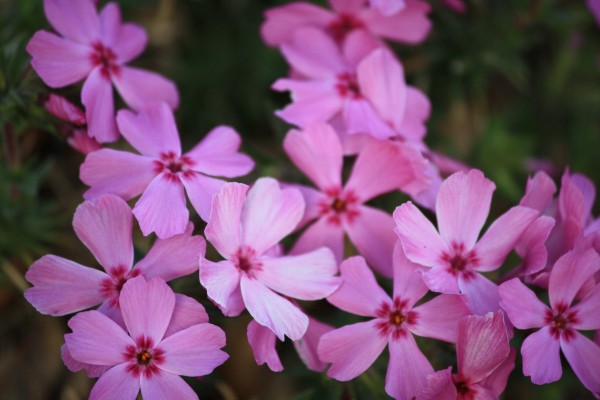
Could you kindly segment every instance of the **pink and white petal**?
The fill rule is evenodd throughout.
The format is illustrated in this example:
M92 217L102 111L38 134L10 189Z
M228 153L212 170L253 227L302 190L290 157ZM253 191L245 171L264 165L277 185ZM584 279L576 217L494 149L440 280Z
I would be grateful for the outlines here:
M447 368L436 372L427 376L427 386L416 398L416 400L457 400L457 391L452 379L452 367Z
M342 49L344 57L354 71L363 59L376 49L384 47L386 45L364 29L356 29L347 34L342 44Z
M445 341L451 343L457 342L458 328L458 322L461 318L470 314L470 310L464 297L460 295L452 295L442 294L425 303L424 303L412 309L417 315L417 319L415 324L410 326L409 330L416 335Z
M205 222L209 220L213 196L219 192L222 187L227 183L223 180L206 176L196 172L181 174L181 179L191 203L198 214Z
M394 222L392 217L385 212L371 207L363 206L359 206L359 215L346 224L346 231L352 242L360 253L375 270L387 277L393 277L393 251L397 238L394 232Z
M326 27L336 16L330 11L312 4L304 2L293 3L269 9L265 12L265 21L260 29L263 40L270 46L277 46L292 39L294 32L301 27L309 25Z
M541 271L546 265L548 257L548 253L545 244L551 232L555 225L555 220L547 216L540 216L527 228L519 240L515 247L515 251L523 260L520 266L520 276L531 275Z
M178 132L173 113L165 103L157 103L146 108L137 115L128 110L120 110L117 116L117 122L124 139L143 155L159 158L163 154L173 153L178 157L181 153L181 146Z
M370 0L370 4L371 8L378 10L382 14L389 17L398 12L404 9L406 6L405 0Z
M320 359L324 362L332 364L326 375L340 381L348 381L356 377L364 372L372 365L382 352L388 343L387 337L379 332L377 326L378 320L369 321L346 326L332 331L323 335L318 346L318 352Z
M241 225L242 212L247 195L248 189L247 185L233 182L225 184L221 190L213 196L211 210L207 225L204 232L207 239L224 258L231 258L242 244L241 231L240 227Z
M210 131L198 145L184 155L188 157L195 163L191 168L204 174L232 178L242 176L247 174L254 168L254 163L252 159L245 154L239 152L241 141L240 135L232 128L227 126L218 126Z
M252 319L248 325L247 332L248 341L253 352L257 365L262 365L266 363L270 370L275 372L279 372L283 371L283 365L282 365L276 350L276 336L271 330L259 324Z
M400 127L405 113L407 97L407 88L402 66L390 50L384 48L380 48L375 50L370 54L358 65L357 72L357 78L361 93L370 103L381 118L396 129Z
M539 300L533 291L525 286L517 277L501 284L498 289L498 293L501 299L499 304L515 327L519 329L528 329L541 327L545 325L545 314L550 311L548 307Z
M305 127L302 131L294 130L289 131L284 140L283 146L285 151L294 164L319 188L324 191L339 189L341 186L341 178L343 162L343 155L340 140L336 132L330 125L323 123L316 123Z
M81 99L86 111L86 118L88 125L88 134L92 137L96 138L99 143L113 142L118 139L119 135L116 124L115 119L113 92L111 81L103 75L101 68L97 67L90 73L83 86L81 95Z
M209 323L209 318L204 307L199 302L192 298L178 293L175 293L175 305L173 313L167 329L165 333L165 338L170 336L175 333L186 329L195 325Z
M324 79L334 77L338 74L346 71L348 67L345 62L338 46L331 36L327 35L324 30L313 27L302 27L294 32L292 40L283 43L280 48L283 55L293 69L312 79Z
M321 360L318 354L318 343L323 335L334 330L332 326L326 324L309 317L309 324L305 335L300 339L293 342L296 350L299 356L308 369L317 372L322 372L326 367L328 365Z
M120 268L130 269L133 263L132 220L132 211L124 200L114 195L104 195L94 202L86 201L78 206L73 217L73 227L79 239L92 253L101 265L109 272L113 269Z
M342 261L344 254L344 229L339 225L331 223L326 216L319 219L305 230L296 242L290 252L290 254L300 254L308 252L324 246L330 249L333 253L338 264Z
M470 383L477 383L490 376L507 358L510 352L509 340L504 322L504 316L502 312L498 311L481 317L477 316L466 316L458 322L457 360L460 375L466 377Z
M143 374L141 374L139 379L141 388L141 392L144 400L161 400L170 398L174 398L184 400L198 400L198 396L195 392L180 376L166 372L161 372L148 377Z
M340 266L340 270L342 279L342 283L338 290L328 297L327 301L339 308L350 313L368 317L375 317L377 309L383 304L391 304L391 300L385 291L379 286L373 273L369 268L362 257L356 256L346 259Z
M91 188L84 193L84 198L88 200L97 198L104 194L114 194L128 201L142 193L156 175L155 169L155 159L127 152L105 148L88 154L80 168L80 179ZM122 173L127 170L127 174Z
M134 270L137 271L147 279L155 277L159 277L166 281L170 281L177 278L196 272L198 269L198 263L199 257L204 257L206 250L206 241L201 235L195 236L192 235L194 227L192 223L188 223L185 233L173 236L167 239L157 239L144 258L137 263Z
M484 315L490 312L494 312L500 309L499 303L500 301L500 297L498 293L498 286L482 275L478 273L474 272L472 276L467 277L463 274L459 275L458 279L458 283L461 293L468 295L468 304L474 315Z
M315 96L307 97L297 95L298 92L292 91L292 98L293 102L281 110L276 111L275 115L287 122L302 127L318 122L326 122L330 120L343 109L343 101L337 92L331 90L332 86L331 82L318 82L318 85L313 85L312 82L306 82L305 86L310 85L310 89L317 93ZM285 87L280 80L275 83L282 83L273 88L277 90L286 90L284 89L276 89ZM297 84L293 86L301 86Z
M251 315L257 322L273 331L282 342L284 339L284 335L293 340L298 340L304 335L308 326L308 317L295 305L288 300L273 292L258 280L250 278L242 274L240 282L241 291L246 307Z
M420 89L407 85L406 90L407 97L406 102L405 112L400 125L396 127L400 135L410 141L421 141L425 136L427 131L426 122L431 113L431 103L426 95ZM456 166L452 163L448 164L455 169L451 172L456 172ZM438 157L439 161L446 161L446 158Z
M592 290L591 290L580 300L578 304L571 308L571 310L576 312L577 316L577 322L572 323L574 328L580 330L600 330L600 284L596 283Z
M505 389L507 384L508 379L515 366L516 353L515 349L511 347L510 350L509 355L502 364L493 371L492 374L485 379L479 384L486 388L493 393L497 398L501 396Z
M395 231L399 237L403 247L406 256L413 262L430 267L441 265L441 260L442 254L448 250L448 246L440 236L431 222L410 202L406 202L395 209L393 216L396 223Z
M148 42L148 37L143 27L133 23L126 23L121 25L115 44L112 48L121 63L126 63L138 57L146 47Z
M281 189L278 182L271 178L259 178L249 191L241 213L242 229L242 242L256 251L260 255L275 245L283 238L294 230L302 218L305 205L304 200L300 192L294 188Z
M172 316L175 305L175 296L171 288L161 278L156 278L146 281L144 277L139 276L128 280L124 285L120 295L119 302L123 317L129 333L134 338L145 337L150 339L154 345L158 344L164 336Z
M53 28L63 36L73 41L84 44L90 44L100 38L100 32L99 21L93 1L89 0L78 1L74 2L69 0L44 0L44 7L45 14Z
M345 101L343 107L343 115L347 133L350 134L367 134L379 140L385 140L395 136L396 134L395 130L380 116L367 99L363 98L356 99L352 98Z
M160 239L165 239L184 232L189 220L189 214L184 193L184 188L180 180L176 177L171 176L169 172L163 172L154 178L151 182L135 205L133 213L138 221L143 234L147 236L154 231Z
M386 379L385 390L387 394L399 400L411 400L422 391L426 388L427 380L427 376L434 373L434 370L430 363L418 347L412 335L408 334L399 339L390 341L389 346L390 358L386 375Z
M521 352L523 360L523 375L530 376L533 383L539 385L545 384L558 381L562 374L562 369L560 357L560 342L550 332L550 327L546 326L541 329L528 336L524 341L521 348Z
M110 368L110 366L101 366L89 364L82 363L74 359L70 353L66 344L61 345L61 357L65 365L69 371L74 372L78 372L82 370L85 370L88 377L93 378L98 378Z
M431 28L431 23L427 15L431 9L430 5L422 1L406 0L406 6L402 11L390 16L386 16L374 10L368 10L362 13L361 16L370 31L385 38L410 44L417 44L424 40Z
M109 279L107 275L95 269L85 267L69 260L52 255L46 255L34 262L25 275L26 279L34 286L25 291L25 297L40 313L55 316L65 315L85 309L101 303L104 299L101 289L103 280Z
M538 211L527 207L519 206L515 206L495 220L483 236L475 246L474 250L478 260L475 269L483 272L495 270L500 267L509 253L515 248L523 233L539 215Z
M421 267L411 262L404 253L401 243L397 241L394 247L393 260L393 293L394 297L399 297L408 302L406 306L411 307L418 301L428 292L428 288L423 280Z
M188 376L202 376L210 374L217 367L227 360L229 356L220 349L226 345L226 339L225 332L220 328L212 324L206 323L195 325L166 337L159 345L164 352L164 361L160 364L159 368L172 374Z
M119 325L103 314L94 310L79 313L69 320L68 325L74 333L65 336L65 341L71 354L77 361L88 364L110 366L118 364L125 361L123 354L127 346L135 346L134 342L124 330Z
M560 346L568 362L583 385L595 395L600 394L600 346L578 332L575 332L575 336L568 341L563 338L560 341Z
M26 50L32 57L31 65L36 72L47 85L53 88L63 87L79 81L86 77L93 68L90 58L91 48L73 42L46 31L37 31L27 44Z
M202 257L200 259L200 282L204 288L206 288L208 297L218 305L223 311L225 315L232 316L238 315L243 310L243 306L236 315L237 307L233 307L232 297L239 288L240 282L240 272L230 261L226 260L218 263L214 263Z
M337 262L332 252L328 248L323 247L308 253L279 257L261 257L262 268L254 272L255 277L262 283L274 291L290 297L302 300L317 300L325 298L335 291L341 284L340 278L335 276L338 271Z
M98 380L92 388L89 398L91 400L113 400L118 392L119 399L126 400L136 400L140 389L140 378L128 372L129 363L123 363L113 367L104 373Z
M461 293L458 282L457 276L452 271L447 268L442 266L437 266L423 272L423 280L429 289L434 292L449 294L457 294Z
M112 78L117 90L127 105L133 109L139 111L152 105L159 103L166 103L170 109L176 109L179 104L179 94L176 86L174 82L157 73L136 68L121 66L118 74L114 74Z
M553 180L545 172L541 171L535 174L533 178L529 178L527 183L526 192L519 204L519 205L532 208L542 212L547 209L551 202L554 194L557 188Z
M548 291L550 303L553 309L556 309L559 304L570 305L579 291L600 269L600 255L591 247L590 249L579 249L570 251L557 260L551 272L548 287Z
M493 182L485 178L481 171L473 169L467 172L459 172L452 175L443 182L439 191L436 203L436 212L440 234L448 243L463 244L466 251L472 249L489 213L492 196L495 186Z
M350 177L345 187L346 190L353 190L360 200L364 202L395 189L400 189L410 195L415 195L426 189L430 183L430 179L426 175L428 163L420 151L410 146L390 141L374 141L366 145L360 153L355 163ZM391 167L393 174L388 173Z

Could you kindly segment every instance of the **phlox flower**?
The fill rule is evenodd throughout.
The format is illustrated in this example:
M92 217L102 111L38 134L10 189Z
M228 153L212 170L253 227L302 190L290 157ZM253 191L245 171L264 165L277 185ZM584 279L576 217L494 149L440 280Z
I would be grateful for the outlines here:
M55 255L47 255L34 262L27 272L25 277L34 286L25 292L26 299L41 313L56 316L65 315L95 306L101 303L100 310L120 322L119 295L125 282L139 274L146 278L159 277L167 281L190 274L198 269L197 262L199 255L204 253L207 244L202 236L192 236L193 224L189 224L185 232L167 239L158 239L143 259L133 266L134 252L132 238L132 224L133 220L131 210L125 201L115 196L105 195L94 202L86 201L77 208L73 220L73 227L77 236L93 254L104 271L87 267Z
M315 27L321 29L338 42L343 42L347 35L358 30L374 36L410 44L417 44L424 40L432 26L427 15L431 8L426 2L417 0L370 0L372 6L369 7L366 0L329 0L332 11L304 2L297 2L269 9L265 13L266 20L261 28L261 34L265 42L271 46L278 46L290 40L296 31L304 27Z
M307 209L303 219L303 224L312 222L294 245L291 253L300 253L312 250L322 246L328 246L333 252L340 263L344 252L344 237L346 233L354 245L373 267L386 276L392 277L392 253L396 237L393 232L394 222L389 214L363 204L379 195L399 188L409 194L415 195L427 188L429 181L424 173L427 163L420 153L411 146L378 141L371 142L361 151L346 183L342 185L343 154L339 138L331 126L324 124L314 124L301 131L293 130L288 133L284 141L284 149L294 164L314 182L318 190L303 186L293 185L300 189L305 198Z
M208 296L228 316L238 316L246 307L255 321L273 331L281 341L285 335L294 341L303 337L308 327L308 317L286 297L304 300L319 300L331 294L340 285L340 279L334 276L337 272L337 264L331 250L322 247L309 253L287 256L278 256L269 251L295 229L304 212L304 201L298 189L281 189L277 181L270 178L261 178L249 189L247 185L236 183L227 183L213 198L212 209L205 232L206 238L226 260L215 263L200 257L200 281L207 290Z
M82 363L110 367L100 377L92 389L89 399L136 399L140 390L144 399L198 399L197 395L179 375L190 376L202 376L210 373L227 359L228 355L220 350L226 343L225 333L217 326L207 323L201 323L193 325L167 336L166 334L173 316L176 302L174 293L162 279L156 277L147 282L143 277L136 277L125 283L119 300L126 330L103 314L95 310L80 313L69 320L68 324L74 333L65 335L66 344L72 357Z
M428 384L426 389L417 396L417 400L447 400L498 399L505 388L509 376L515 365L515 358L516 352L510 347L503 315L501 311L483 316L465 316L458 322L458 339L456 343L457 363L458 370L456 374L452 374L452 367L437 372L427 377Z
M429 116L429 101L421 91L406 84L402 66L390 50L375 46L359 32L352 34L341 50L335 42L322 31L315 28L303 28L296 31L290 41L283 44L281 50L284 56L300 77L279 79L273 85L273 89L280 91L289 90L292 94L292 103L275 114L287 122L302 127L317 122L327 122L338 118L342 120L343 132L350 135L359 134L366 134L380 140L400 136L404 141L421 142L426 132L424 122Z
M386 377L385 392L396 399L410 400L424 389L426 384L426 377L434 372L431 365L423 353L418 348L413 335L428 337L454 343L457 338L458 319L470 313L461 295L440 295L429 301L415 305L428 291L417 266L410 262L403 254L402 247L397 245L394 252L394 284L392 299L378 285L373 274L361 257L352 257L344 261L340 266L343 282L339 289L326 300L342 310L355 314L372 318L368 321L346 326L327 333L322 336L318 346L318 353L322 361L332 364L327 372L328 376L341 381L351 380L369 368L388 345L390 356Z
M52 26L61 36L45 31L38 31L27 44L27 50L32 57L32 66L44 82L52 88L61 88L85 79L81 95L81 99L86 108L86 116L89 134L100 142L108 142L116 140L118 136L114 118L113 83L127 105L135 110L139 110L155 102L164 101L172 108L178 107L179 96L174 83L155 73L124 65L140 55L147 43L147 35L141 27L135 24L121 22L120 9L116 3L108 3L98 15L93 0L44 0L44 8L46 16Z
M396 232L399 237L407 257L412 261L429 268L423 275L424 281L432 291L444 293L462 293L468 295L473 313L479 315L499 309L497 286L479 273L495 270L501 266L508 254L516 245L523 232L539 215L539 211L523 206L515 206L498 218L477 242L477 237L488 215L495 185L478 170L472 170L468 172L458 172L446 179L440 187L436 201L436 214L439 233L428 219L410 202L405 203L395 209Z
M578 331L600 329L600 286L592 276L600 270L600 257L594 249L576 249L565 254L556 262L550 274L548 286L548 292L550 307L541 302L532 291L516 278L502 284L499 289L501 300L500 304L515 327L519 329L541 328L526 338L521 347L524 375L529 376L534 384L545 384L559 380L562 374L560 349L575 373L586 388L596 395L600 395L600 347ZM591 290L581 290L588 284L593 284Z
M183 232L186 228L189 218L185 195L186 191L192 204L202 219L206 221L209 215L212 197L226 182L209 176L236 177L247 174L254 166L253 159L238 151L241 141L239 135L230 127L218 126L191 150L182 155L180 140L173 114L166 104L160 103L146 108L137 115L125 109L118 113L117 120L122 135L141 155L110 149L104 149L88 154L80 170L81 181L92 187L83 195L88 200L107 193L114 194L128 200L142 193L133 210L144 236L156 231L158 238L166 238Z

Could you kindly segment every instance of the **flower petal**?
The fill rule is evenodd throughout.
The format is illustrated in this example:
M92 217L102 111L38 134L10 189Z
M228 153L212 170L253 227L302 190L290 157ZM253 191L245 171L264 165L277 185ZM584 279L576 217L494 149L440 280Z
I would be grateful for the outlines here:
M181 175L181 181L185 187L188 196L194 208L200 217L205 221L209 219L213 196L224 186L226 182L220 179L205 176L199 173L194 172Z
M356 99L352 98L344 102L343 111L344 121L346 125L347 134L367 134L379 140L386 140L396 135L395 130L380 116L367 99L361 97Z
M567 341L563 338L560 339L561 348L567 360L577 376L586 388L596 395L600 392L600 346L578 332L575 332L575 337Z
M388 395L400 400L408 400L412 399L422 391L426 386L427 380L427 376L434 373L433 367L418 347L412 335L409 334L397 340L391 340L389 346L390 358L386 375L386 379L385 390Z
M414 87L407 86L406 91L407 89L406 109L400 125L396 129L401 136L411 141L422 141L427 132L426 121L429 117L431 113L431 103L426 95L420 90ZM440 159L445 161L447 159L439 157Z
M44 0L44 9L46 16L53 28L57 30L61 35L76 42L84 44L89 44L98 39L100 31L98 18L95 7L94 2L90 0L77 1L65 0Z
M527 228L519 240L515 247L515 251L523 260L521 264L518 268L518 274L521 276L531 275L543 270L547 263L548 253L545 244L551 232L555 225L555 220L547 216L540 216Z
M515 349L511 347L510 350L509 355L492 373L479 384L490 391L497 397L494 398L500 397L506 387L508 379L515 366L516 353Z
M263 40L270 46L277 46L288 41L293 37L293 33L303 26L311 25L316 26L325 26L334 19L334 14L330 11L312 4L304 2L296 2L271 8L264 12L265 20L260 29Z
M300 339L293 342L299 356L306 366L309 369L316 372L322 372L327 366L320 358L318 354L318 343L323 335L335 329L331 326L309 317L309 324L305 335Z
M393 261L393 293L394 297L400 297L404 300L408 301L407 306L412 307L418 301L428 292L428 288L423 280L422 273L420 266L411 262L405 255L401 244L398 240L394 246Z
M574 307L570 308L577 313L577 322L573 323L573 327L580 330L596 330L600 329L600 284L597 282L592 290L590 290Z
M319 219L305 230L297 241L290 252L290 254L301 254L324 246L329 248L333 253L338 263L342 261L344 253L344 231L342 227L331 223L325 217Z
M541 327L545 325L544 318L549 308L539 300L533 291L525 286L518 278L514 278L500 285L498 290L501 300L499 304L506 313L512 324L519 329L528 329Z
M549 326L546 326L527 337L522 344L521 350L523 361L523 375L530 376L533 383L539 385L545 384L558 381L562 374L562 370L560 358L560 342L551 335Z
M417 44L424 40L431 28L431 23L427 15L431 9L430 5L422 1L407 1L406 6L402 11L390 16L386 16L375 10L370 10L360 13L369 30L375 34L393 40L411 44Z
M457 391L452 379L452 367L447 368L436 372L427 376L427 385L423 392L420 393L416 398L416 400L456 400L457 396Z
M276 372L280 372L284 370L275 348L276 342L276 335L269 329L259 324L255 321L251 320L247 329L247 333L248 341L253 352L257 365L262 365L266 363L270 370Z
M92 389L89 398L91 400L113 400L116 394L123 400L136 400L140 387L140 379L127 371L129 366L128 363L122 363L114 367L102 374Z
M81 94L81 100L86 110L86 118L88 125L88 132L90 136L96 138L98 142L102 143L116 141L119 136L115 120L113 92L111 81L103 75L101 68L97 67L90 73L83 86Z
M470 310L463 295L450 295L442 294L412 309L417 313L417 320L414 326L409 327L409 330L416 335L433 338L452 343L456 343L458 332L458 321L463 317L470 314Z
M556 261L550 275L548 290L550 304L554 310L560 304L570 305L576 295L583 285L591 279L593 275L600 270L600 256L593 248L584 250L574 250L569 252Z
M148 377L141 373L139 380L142 394L144 400L161 400L171 398L182 400L198 400L198 396L194 391L180 376L166 372L161 372Z
M208 323L209 319L204 307L197 301L190 297L176 293L175 296L176 299L173 314L168 327L165 333L165 338L175 333L183 330L195 325Z
M556 191L556 186L552 179L544 171L540 171L535 174L533 178L529 178L527 183L526 192L519 204L520 205L532 208L542 212L550 205L553 196Z
M207 291L208 297L220 307L225 315L230 316L238 316L244 308L244 303L241 304L241 308L236 304L234 296L239 289L240 281L240 272L231 262L226 260L218 263L214 263L202 257L200 259L200 281Z
M467 277L463 274L458 276L458 283L461 293L468 295L468 303L474 315L484 315L490 312L494 312L500 309L499 303L500 299L498 292L498 286L482 275L476 272L471 276Z
M170 80L157 73L136 68L121 66L118 74L113 75L112 79L119 93L127 105L133 109L139 111L154 104L165 102L170 109L176 109L179 104L179 94L176 85Z
M241 245L241 223L242 213L248 190L248 186L240 183L226 183L220 191L213 196L211 211L205 231L205 235L208 240L222 256L229 259L234 255Z

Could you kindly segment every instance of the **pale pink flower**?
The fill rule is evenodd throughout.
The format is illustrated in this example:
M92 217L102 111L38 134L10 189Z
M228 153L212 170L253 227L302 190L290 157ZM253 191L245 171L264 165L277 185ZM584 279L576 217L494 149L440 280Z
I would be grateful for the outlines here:
M26 279L34 286L25 292L26 299L41 313L58 316L72 313L101 304L100 309L117 321L121 319L120 312L118 308L120 291L126 281L140 274L146 278L159 277L167 281L193 273L198 268L197 261L199 256L205 252L206 244L203 236L192 236L193 224L189 224L185 232L164 240L158 239L143 259L133 265L134 252L132 240L132 213L126 202L115 196L107 195L99 198L96 202L86 201L77 208L73 220L73 227L78 237L95 257L104 271L87 267L58 256L47 255L34 262L27 272Z
M226 260L214 263L201 256L200 263L200 281L207 290L209 298L219 306L226 316L238 316L246 307L256 322L271 329L281 341L286 334L292 340L300 339L306 332L308 325L308 317L286 297L304 300L319 300L331 294L340 285L340 279L334 276L337 272L337 264L331 251L324 247L308 253L289 256L278 256L269 251L296 228L304 212L304 201L300 192L295 189L281 189L277 181L270 178L260 178L250 190L246 184L228 183L213 197L212 209L205 232L206 238Z
M146 46L147 38L145 31L140 26L130 23L122 23L120 9L116 3L108 3L98 15L94 2L90 0L44 0L45 13L51 25L61 36L45 31L38 31L27 45L27 50L32 57L32 66L45 83L52 88L61 88L85 79L81 95L81 99L86 108L86 116L90 136L94 137L100 142L115 141L118 137L114 116L113 83L127 105L137 111L155 102L164 101L172 108L178 107L179 96L174 83L153 72L126 66L125 64L140 55Z
M422 304L414 305L429 291L423 281L418 267L404 257L401 245L397 245L394 254L394 281L393 298L389 297L379 285L362 257L352 257L343 262L340 267L343 280L341 287L326 300L343 310L355 314L372 318L367 321L339 328L322 336L318 348L318 353L322 361L332 363L326 375L341 381L351 380L367 370L388 345L390 356L386 377L385 392L394 398L410 400L424 389L426 384L426 377L434 372L431 365L423 353L418 348L413 335L428 337L452 343L456 342L458 319L470 313L461 295L440 295Z
M418 151L407 145L385 141L372 141L361 151L346 183L342 185L343 154L339 138L331 126L324 124L316 124L307 127L304 131L290 130L284 141L284 149L296 166L305 173L318 188L318 190L303 186L295 185L304 195L307 207L303 220L303 224L317 221L306 229L293 248L291 253L299 253L312 250L322 246L328 246L334 253L339 263L343 259L344 237L346 233L354 245L373 267L386 276L392 276L392 252L395 241L393 218L385 212L365 205L366 202L381 194L400 188L409 195L416 195L428 187L429 180L424 173L427 167L427 162Z
M462 293L469 296L471 308L475 314L482 315L499 309L497 286L479 273L495 270L500 267L525 230L539 215L539 211L523 206L515 206L496 220L478 242L478 235L488 215L495 185L485 177L481 171L472 170L467 173L463 172L455 173L442 183L436 201L436 213L439 233L432 224L412 203L408 202L396 208L394 216L397 225L396 230L406 254L410 260L429 269L422 275L428 287L435 292L448 293Z
M82 312L70 319L68 324L74 333L65 335L66 344L70 353L75 360L87 364L110 367L100 377L92 389L89 399L136 399L140 390L144 399L162 399L166 398L197 399L197 395L179 375L190 376L200 376L209 374L227 359L228 355L220 350L226 343L225 333L217 326L207 323L195 324L167 336L167 331L173 317L176 301L175 294L163 280L155 278L147 282L143 277L136 277L124 284L120 299L120 307L123 313L125 329L103 314L97 311Z
M524 375L529 376L534 384L545 384L559 380L562 374L560 349L575 373L586 388L596 395L600 395L600 347L578 331L600 329L600 285L594 281L593 275L600 270L600 256L592 249L570 251L559 259L550 273L548 291L550 307L541 302L532 291L516 278L502 284L499 289L501 300L500 304L515 327L519 329L541 328L526 338L521 348ZM593 287L582 296L582 289L591 283Z
M87 199L93 199L103 194L114 194L128 200L142 193L133 210L144 236L156 231L158 238L166 238L185 231L189 218L185 195L186 191L193 206L203 220L208 220L212 197L226 182L207 175L231 178L247 174L254 166L253 159L238 151L242 140L236 131L226 126L215 127L200 143L182 156L179 136L172 111L162 102L144 110L137 115L127 110L118 112L117 121L122 135L141 155L110 149L103 149L89 154L81 167L80 176L82 181L92 187L83 195Z
M375 36L411 44L417 44L424 40L431 28L431 23L427 15L431 8L427 3L417 0L371 0L378 8L370 8L365 0L329 0L332 11L304 2L297 2L269 9L265 13L266 20L261 27L261 33L264 41L271 46L278 46L290 40L296 31L304 27L313 27L321 29L337 41L343 42L347 35L358 30ZM404 7L400 8L398 3L404 3Z
M290 41L282 45L281 49L284 56L290 64L303 78L281 78L273 84L273 89L280 91L289 90L292 94L292 104L275 113L287 122L302 127L318 122L327 122L340 117L343 122L343 131L349 135L366 134L380 140L398 136L405 140L413 142L421 142L426 132L424 121L428 118L430 105L425 95L417 89L406 84L402 66L390 50L376 47L359 32L351 35L341 51L330 37L315 28L298 29Z
M417 400L447 400L498 399L505 388L509 376L515 365L515 358L516 352L510 347L503 315L501 311L483 316L465 316L458 323L458 339L456 344L457 362L458 372L452 375L452 367L437 372L427 377L428 384L426 390L417 396Z

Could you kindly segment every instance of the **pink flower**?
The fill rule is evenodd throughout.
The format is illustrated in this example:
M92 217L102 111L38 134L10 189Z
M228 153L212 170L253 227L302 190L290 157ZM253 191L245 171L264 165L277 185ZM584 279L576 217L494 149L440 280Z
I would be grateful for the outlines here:
M530 376L534 384L545 384L559 380L562 374L560 355L560 349L584 386L596 395L600 395L600 347L578 331L600 329L600 285L594 281L593 275L600 270L600 256L592 249L570 251L558 260L550 274L548 291L550 307L541 302L534 293L516 278L502 284L499 289L501 305L516 328L521 329L542 328L525 338L521 349L524 375ZM582 289L591 284L593 288L581 297ZM579 302L573 304L577 297Z
M345 232L349 236L351 241L372 266L386 276L392 276L392 251L396 238L393 231L394 225L393 220L389 214L363 204L379 195L400 188L413 196L426 188L429 182L424 173L427 163L418 151L407 145L395 144L388 141L371 141L358 156L347 183L342 186L343 153L339 139L333 128L326 124L316 124L308 127L302 132L294 130L290 131L284 141L284 149L294 164L312 180L319 190L296 185L304 195L307 207L303 223L317 221L308 227L292 249L292 253L300 253L312 250L322 246L328 246L334 253L339 263L343 259L344 237Z
M334 256L328 248L321 248L309 253L290 256L277 256L268 252L284 237L293 231L304 213L304 202L299 191L295 189L281 189L276 180L269 178L260 178L249 191L248 186L237 183L228 183L213 198L212 209L205 232L206 237L226 260L216 263L200 257L200 281L207 290L208 295L228 317L239 315L246 307L256 322L272 330L281 341L286 334L291 340L298 340L306 333L309 318L286 297L304 300L319 300L331 294L340 284L339 278L335 277L337 266Z
M430 105L425 95L418 90L406 84L402 67L391 51L383 48L378 48L359 32L351 35L341 51L334 41L320 30L313 28L304 28L296 31L292 39L281 46L281 50L287 60L304 79L280 79L274 83L273 89L280 91L289 90L292 94L292 104L275 113L287 122L303 127L316 122L327 122L339 116L343 120L344 132L351 134L367 134L379 140L399 136L412 142L421 142L426 132L424 121L428 118Z
M427 377L428 385L426 390L417 396L417 400L459 400L482 399L498 399L505 388L509 375L514 368L516 351L510 348L502 311L498 311L494 314L489 313L485 316L465 316L458 323L458 339L456 345L458 371L456 375L451 373L452 367L437 372Z
M107 193L114 194L128 200L142 193L133 210L144 236L156 231L158 238L166 238L184 232L190 215L186 206L185 191L201 218L206 221L209 217L212 196L224 185L225 181L205 175L236 177L247 174L255 165L250 157L238 151L241 141L239 136L231 127L221 126L214 129L190 151L182 155L179 136L172 112L166 104L161 103L152 106L137 114L124 110L118 113L117 122L124 137L141 155L110 149L105 149L89 154L81 167L80 176L82 181L92 187L83 195L88 200Z
M119 294L125 282L133 277L141 275L147 278L159 277L167 281L193 273L198 267L197 262L199 255L204 253L206 245L203 236L192 236L193 225L190 223L184 233L165 240L157 240L145 257L133 266L132 219L131 211L126 202L116 196L108 195L99 198L96 202L86 201L77 208L73 220L73 227L78 237L93 254L104 271L84 266L58 256L47 255L36 261L27 272L26 279L34 286L25 292L26 299L41 313L57 316L76 312L102 303L100 309L114 319L120 321Z
M332 295L327 298L329 302L347 312L372 318L368 321L346 326L323 335L318 346L318 353L322 361L332 363L327 375L341 381L347 381L363 373L379 356L385 347L389 345L390 359L387 372L385 390L388 394L396 399L412 399L426 386L426 377L434 372L432 366L417 346L413 334L437 339L452 343L456 342L458 319L470 313L462 297L458 295L440 295L430 301L414 306L428 291L422 279L418 267L405 258L401 245L397 245L394 251L394 283L393 298L389 297L378 285L373 274L361 257L352 257L343 262L340 267L343 280L341 287Z
M83 312L71 318L68 324L74 333L65 335L65 341L73 358L83 363L110 367L100 377L92 389L89 399L136 399L140 388L144 399L174 398L181 399L198 399L197 395L179 375L190 376L202 376L210 373L227 359L228 355L220 350L225 344L225 333L215 325L203 323L193 325L167 336L167 330L173 317L176 300L175 295L166 283L157 277L147 282L142 276L129 281L124 285L120 299L120 306L123 312L125 330L111 319L97 311Z
M128 106L138 111L154 102L166 101L172 109L178 106L179 98L178 93L174 83L155 73L124 65L138 56L145 48L147 41L146 33L139 25L128 23L122 23L119 7L114 3L108 3L98 15L94 3L90 0L44 0L45 13L51 25L61 36L45 31L38 31L27 45L27 50L32 57L32 66L45 83L52 88L60 88L85 79L81 96L82 102L86 108L86 117L89 127L89 134L100 142L115 141L118 137L114 118L113 83Z
M383 15L389 17L402 10L406 7L406 0L370 0L369 3L371 8L378 11Z
M424 40L432 26L427 16L431 8L426 2L415 0L371 0L371 4L376 3L378 9L369 8L364 0L329 0L333 12L305 2L297 2L270 9L265 12L266 21L261 28L261 33L264 41L271 46L278 46L290 40L296 31L304 27L315 27L323 30L340 43L352 32L359 30L374 36L385 38L410 44L417 44ZM398 3L404 3L404 7L400 9Z
M408 202L396 208L394 216L397 225L396 230L406 254L412 262L431 268L422 275L428 287L435 292L448 293L462 293L469 296L471 308L475 314L482 315L499 309L498 302L497 286L479 273L495 270L500 267L508 254L516 245L522 234L538 215L538 211L527 207L515 206L496 220L478 242L477 237L488 215L495 185L478 170L472 170L467 173L459 172L452 175L442 183L436 201L436 212L439 234L432 224L412 203Z

